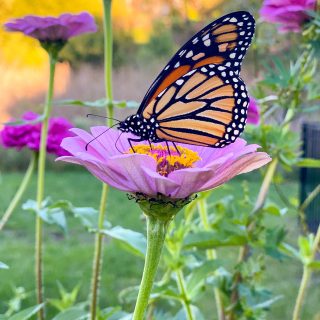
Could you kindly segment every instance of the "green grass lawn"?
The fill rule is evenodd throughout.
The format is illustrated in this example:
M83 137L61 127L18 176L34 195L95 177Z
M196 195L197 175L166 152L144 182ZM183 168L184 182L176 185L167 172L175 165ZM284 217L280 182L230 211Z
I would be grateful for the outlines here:
M79 302L87 299L89 290L94 236L88 233L76 219L68 217L69 234L65 237L57 227L51 226L45 226L45 249L44 260L45 270L44 274L46 298L56 298L58 293L57 281L60 281L69 291L80 282L81 286L79 297ZM33 274L34 252L34 219L33 214L17 209L4 231L0 233L0 261L4 262L10 266L9 270L0 270L0 314L5 310L5 304L12 295L12 286L22 286L30 293L30 297L24 301L24 306L35 304L34 297L34 278ZM118 305L118 295L120 291L130 285L139 285L143 264L143 260L123 250L114 242L106 238L101 294L101 306ZM84 171L60 171L58 172L48 172L46 184L46 194L50 194L54 200L63 199L69 200L76 206L98 206L101 188L101 183ZM290 260L279 262L271 259L267 260L267 271L263 283L276 294L280 294L284 297L274 304L268 318L273 320L290 319L293 306L300 280L301 268L297 262ZM139 231L144 233L145 227L138 206L132 201L127 200L126 194L110 189L107 211L108 220L114 225L119 225ZM1 216L22 178L22 173L3 173L1 182L0 205ZM314 276L304 309L302 320L311 320L317 312L320 313L320 292L319 283L320 279L319 274ZM289 231L289 240L294 243L299 231L295 216L289 214L284 218L283 223ZM207 298L202 303L208 320L212 319L211 301ZM34 178L24 199L35 199L36 183ZM291 195L297 194L297 183L290 183L283 189ZM253 195L257 192L259 185L253 180L250 184L250 189ZM230 183L241 189L241 177ZM271 197L273 201L280 202L279 198L272 188ZM222 195L222 191L218 189L215 193L217 199ZM125 306L129 312L132 306Z

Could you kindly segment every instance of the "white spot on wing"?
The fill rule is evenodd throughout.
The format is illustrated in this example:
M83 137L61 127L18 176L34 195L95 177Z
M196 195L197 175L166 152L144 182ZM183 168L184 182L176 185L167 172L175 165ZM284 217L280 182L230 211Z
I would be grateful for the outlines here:
M186 58L189 58L193 56L193 51L191 50L187 53Z
M211 40L209 39L205 41L204 43L205 47L206 45L207 47L211 45Z

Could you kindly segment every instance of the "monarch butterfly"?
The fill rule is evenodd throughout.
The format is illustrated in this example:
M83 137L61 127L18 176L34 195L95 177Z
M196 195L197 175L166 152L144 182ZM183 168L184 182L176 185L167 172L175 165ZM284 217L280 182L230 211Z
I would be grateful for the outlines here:
M243 11L228 14L209 24L189 40L173 57L152 84L145 96L136 114L130 116L118 124L118 129L123 132L130 132L137 136L137 139L129 139L129 143L146 140L152 142L171 141L217 148L223 147L235 141L244 129L249 99L245 85L239 76L242 60L251 42L254 33L255 23L254 19L250 13Z

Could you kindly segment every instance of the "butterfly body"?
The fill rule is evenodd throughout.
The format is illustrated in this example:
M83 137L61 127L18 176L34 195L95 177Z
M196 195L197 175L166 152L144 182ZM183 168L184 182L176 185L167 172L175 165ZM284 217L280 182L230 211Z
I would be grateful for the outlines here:
M221 148L235 141L245 127L247 110L249 100L245 84L239 76L242 61L254 33L254 18L247 12L242 11L229 14L211 23L194 36L175 54L150 87L135 115L130 116L117 126L120 131L132 133L138 137L130 141L143 141L156 142L167 141Z

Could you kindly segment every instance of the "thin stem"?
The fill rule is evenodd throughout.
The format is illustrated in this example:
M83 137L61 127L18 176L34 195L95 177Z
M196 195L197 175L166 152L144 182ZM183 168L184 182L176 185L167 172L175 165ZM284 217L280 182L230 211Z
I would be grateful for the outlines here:
M306 294L309 281L312 275L312 271L310 267L308 265L304 265L303 271L303 275L301 281L294 309L293 314L292 320L300 320L300 316L304 300ZM312 250L310 259L312 262L315 258L318 249L320 244L320 224L318 228L313 243Z
M46 153L47 144L48 128L49 118L51 113L52 105L52 99L54 87L54 78L56 62L56 58L51 54L49 53L50 70L49 79L49 84L47 96L43 115L44 117L42 124L41 131L41 137L39 153L38 166L37 196L37 207L39 211L41 208L44 196L45 171ZM39 215L37 215L36 219L35 252L35 267L36 279L37 301L38 304L42 304L44 301L43 295L42 262L42 221ZM38 313L38 320L44 320L45 317L44 308L41 308Z
M208 218L207 208L207 204L205 199L202 199L198 200L198 208L200 216L201 221L205 230L210 230L210 224ZM218 287L215 287L214 290L215 300L217 309L218 317L219 320L225 320L225 314L223 302L220 291ZM211 249L206 251L208 261L209 260L213 260L217 259L217 253L215 249Z
M270 186L276 170L278 162L278 158L274 158L268 167L267 171L262 183L253 211L255 213L260 210L263 206L265 202Z
M113 118L113 113L114 113L112 101L113 100L112 79L112 58L113 42L112 25L111 10L112 0L103 0L104 18L104 49L105 71L105 86L106 96L109 101L109 103L107 107L108 117ZM112 119L109 119L108 124L110 127L112 124Z
M100 277L102 266L103 237L104 239L103 235L99 231L103 228L104 224L104 220L106 209L106 205L108 190L108 185L104 184L102 188L102 193L100 203L99 213L98 228L99 229L96 235L95 242L95 252L93 262L93 267L91 285L91 294L90 317L91 320L96 320L96 312L99 293L99 286L101 275Z
M37 153L33 152L30 162L24 177L17 191L8 207L3 216L0 222L0 231L2 230L14 211L17 206L19 203L26 189L33 174L34 170L36 166L37 157Z
M142 278L134 312L132 320L143 320L144 315L147 307L149 298L152 288L158 266L160 259L166 233L170 220L162 220L151 216L147 216L147 250Z
M177 280L177 284L179 289L180 294L182 303L186 314L187 320L193 320L195 319L192 311L188 295L184 278L183 272L181 268L175 271Z
M97 306L99 294L99 288L103 258L103 242L104 236L98 231L104 227L104 223L106 210L106 205L108 190L108 185L103 184L100 202L98 225L98 229L95 239L95 251L93 261L93 266L91 284L91 286L90 320L96 320ZM106 108L106 112L110 118L107 121L108 126L111 127L113 123L113 106L112 102L113 98L112 81L112 48L113 44L112 31L112 25L111 10L112 0L103 0L104 20L104 52L105 84L106 98L110 101Z

